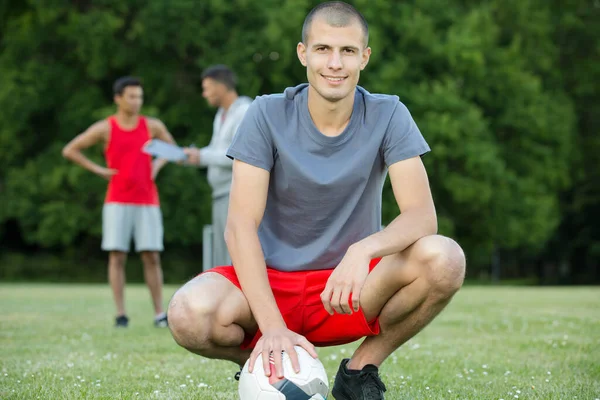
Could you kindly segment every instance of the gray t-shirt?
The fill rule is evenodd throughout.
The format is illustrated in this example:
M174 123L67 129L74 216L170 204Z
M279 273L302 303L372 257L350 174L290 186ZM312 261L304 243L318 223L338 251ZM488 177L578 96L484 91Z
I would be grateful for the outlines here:
M372 94L357 86L351 119L345 130L336 137L324 136L313 123L307 104L308 84L303 84L296 87L288 88L281 94L258 96L249 108L226 155L271 172L265 212L258 233L267 266L284 271L314 270L333 268L340 262L349 246L381 229L381 213L382 191L388 167L396 162L424 154L430 149L407 109L396 96Z

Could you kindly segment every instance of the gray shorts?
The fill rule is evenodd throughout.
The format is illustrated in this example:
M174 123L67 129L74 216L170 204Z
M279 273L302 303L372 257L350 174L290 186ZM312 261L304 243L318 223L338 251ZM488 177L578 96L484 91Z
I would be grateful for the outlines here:
M147 251L163 251L163 227L161 209L157 206L144 206L110 203L103 206L103 221L102 242L101 249L107 251L118 251L129 252L132 237L135 242L135 248L136 252Z

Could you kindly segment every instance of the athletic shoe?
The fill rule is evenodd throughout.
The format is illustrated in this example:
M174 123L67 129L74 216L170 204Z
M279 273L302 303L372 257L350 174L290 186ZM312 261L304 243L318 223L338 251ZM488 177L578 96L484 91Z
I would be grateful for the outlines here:
M155 318L154 321L154 326L160 328L167 328L168 326L168 319L166 314L162 314L164 315Z
M348 370L347 365L350 359L343 359L335 378L334 385L332 389L332 394L336 400L384 400L384 394L386 388L378 373L378 368L371 364L364 366L361 371Z
M121 328L125 328L129 326L128 325L129 320L127 316L123 315L122 315L115 318L115 327Z
M234 376L235 380L238 381L240 380L240 377L242 370L240 367L240 371L236 372Z

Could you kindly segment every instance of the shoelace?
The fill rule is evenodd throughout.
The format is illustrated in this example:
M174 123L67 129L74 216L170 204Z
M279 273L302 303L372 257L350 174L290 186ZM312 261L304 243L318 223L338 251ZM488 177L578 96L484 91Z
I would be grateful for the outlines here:
M374 398L381 395L381 391L385 392L386 388L384 384L381 380L377 372L373 371L363 372L359 376L364 382L365 394Z
M234 377L236 381L239 381L241 372L241 370L237 372L236 372Z

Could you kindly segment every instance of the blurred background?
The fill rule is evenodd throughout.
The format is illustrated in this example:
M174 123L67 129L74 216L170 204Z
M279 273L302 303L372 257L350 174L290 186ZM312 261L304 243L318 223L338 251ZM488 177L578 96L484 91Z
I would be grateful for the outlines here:
M350 0L370 23L372 58L359 83L369 91L396 94L406 104L433 150L425 159L439 216L440 233L456 238L468 254L468 281L485 283L562 284L600 284L600 0L413 0ZM116 78L126 75L142 77L145 93L143 113L161 118L180 145L206 146L211 136L214 112L201 96L200 75L203 68L216 63L227 64L239 74L239 93L248 96L277 92L307 80L295 52L305 14L319 1L291 0L69 0L0 0L0 281L106 281L106 255L100 251L101 211L107 182L61 157L61 148L80 131L114 111L111 87ZM164 273L166 283L183 283L202 269L202 227L210 222L211 197L204 170L171 165L164 168L157 179L165 225ZM390 221L398 211L388 183L384 190L384 224ZM142 281L142 269L138 257L129 255L128 281ZM86 153L97 161L103 160L100 146Z

